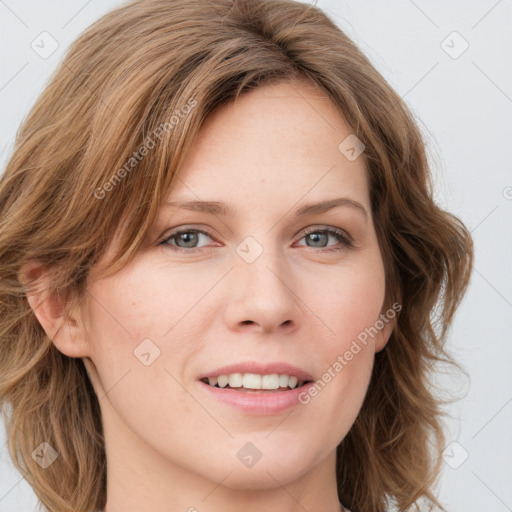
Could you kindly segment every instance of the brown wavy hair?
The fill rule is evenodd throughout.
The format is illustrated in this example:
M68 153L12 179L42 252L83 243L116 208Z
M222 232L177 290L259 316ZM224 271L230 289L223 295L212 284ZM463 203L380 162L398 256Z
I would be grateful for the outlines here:
M386 304L398 301L403 305L386 348L375 355L374 370L365 400L353 427L337 448L338 498L354 512L382 512L394 504L401 510L418 510L420 501L443 508L434 495L444 446L442 400L431 381L434 369L442 362L457 365L445 348L446 334L469 281L473 255L472 239L462 221L435 205L424 136L408 107L358 48L330 18L314 5L285 0L135 0L101 17L74 42L17 133L14 150L0 181L0 403L5 417L9 454L43 505L52 511L87 512L103 508L106 502L106 459L99 403L82 360L63 355L44 332L28 302L21 270L25 262L42 261L52 275L46 295L62 297L69 308L85 304L87 277L116 234L121 242L109 273L123 267L136 252L177 177L179 167L209 113L262 84L308 80L332 101L363 144L369 178L372 212L386 271ZM56 461L43 471L31 456L33 450L45 440L60 454ZM132 168L125 164L160 131L154 148ZM193 100L195 106L184 116L184 107Z

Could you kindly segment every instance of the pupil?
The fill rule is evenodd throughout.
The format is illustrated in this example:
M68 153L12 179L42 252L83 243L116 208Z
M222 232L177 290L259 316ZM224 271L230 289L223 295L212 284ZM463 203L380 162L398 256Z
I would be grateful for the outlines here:
M194 233L195 234L188 233L184 233L180 235L181 240L186 243L188 247L189 244L193 245L193 244L198 241L196 239L198 235Z
M309 237L314 243L318 243L320 237L327 237L327 234L323 233L311 233L310 235L309 233Z

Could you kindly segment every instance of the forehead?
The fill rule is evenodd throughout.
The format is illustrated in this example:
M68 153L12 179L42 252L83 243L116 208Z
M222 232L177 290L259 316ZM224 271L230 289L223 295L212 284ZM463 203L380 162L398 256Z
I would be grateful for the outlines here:
M246 204L285 203L296 202L302 197L309 200L338 196L340 192L354 195L368 206L367 174L364 154L351 161L340 151L339 144L353 133L336 105L323 93L306 80L294 83L283 83L261 86L241 96L234 102L222 106L207 118L179 172L179 178L170 195L170 199L189 200L224 199L232 203L242 202Z

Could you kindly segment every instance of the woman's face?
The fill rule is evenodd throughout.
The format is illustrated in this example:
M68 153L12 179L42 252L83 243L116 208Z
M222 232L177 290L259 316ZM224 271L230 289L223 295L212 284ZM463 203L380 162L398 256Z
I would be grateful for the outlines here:
M233 488L260 488L293 481L323 462L333 469L335 448L349 431L360 409L368 386L375 352L384 348L391 324L380 321L385 293L384 268L372 220L365 160L348 127L332 103L307 84L263 86L240 97L236 103L221 108L207 120L180 173L179 180L162 209L142 249L128 266L109 278L97 279L93 271L88 286L89 308L88 355L95 367L88 365L102 408L108 457L128 463L136 458L142 475L158 461L161 468L178 468ZM232 386L280 388L250 391L212 387L201 379L227 374ZM296 379L276 378L275 374L315 381L295 392L289 389ZM343 198L336 207L328 209L316 205ZM375 326L386 325L375 335ZM206 202L220 203L213 209Z

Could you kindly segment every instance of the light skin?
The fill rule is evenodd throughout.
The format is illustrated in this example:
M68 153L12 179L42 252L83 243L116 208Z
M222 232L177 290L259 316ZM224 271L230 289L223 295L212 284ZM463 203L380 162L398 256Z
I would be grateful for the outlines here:
M88 278L88 312L63 313L59 303L31 294L28 298L41 324L62 354L83 359L100 400L107 454L107 512L163 511L216 512L279 510L283 512L340 511L335 472L336 448L356 419L368 387L375 353L383 349L391 332L390 322L306 405L299 404L280 414L253 415L213 399L198 383L200 374L239 361L283 361L301 367L319 380L364 329L374 325L384 310L384 266L372 220L365 154L350 162L337 147L351 131L334 105L307 82L261 86L209 116L185 162L168 201L219 201L230 205L237 214L220 215L164 206L135 259L110 278L97 277L116 247L114 243ZM347 204L319 213L296 218L293 213L304 205L340 197L348 198L362 207ZM144 339L150 339L161 352L147 367L133 354ZM263 456L252 468L245 467L236 454L248 441L254 444ZM252 236L248 251L263 250L250 264L236 250ZM321 230L336 229L352 241L352 246ZM45 277L45 271L35 263L25 269L29 275ZM185 237L168 238L178 229L188 229ZM209 235L197 234L192 228L204 230Z

